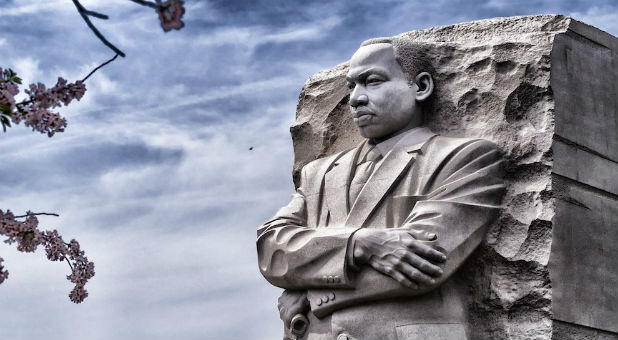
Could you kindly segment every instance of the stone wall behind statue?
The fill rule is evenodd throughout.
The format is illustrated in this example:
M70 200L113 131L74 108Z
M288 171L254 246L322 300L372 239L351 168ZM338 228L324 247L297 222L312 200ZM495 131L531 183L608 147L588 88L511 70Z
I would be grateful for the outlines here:
M506 161L508 190L504 202L504 210L497 222L493 224L480 248L453 278L467 285L470 291L469 309L473 325L471 339L618 339L618 261L618 38L564 16L543 15L492 19L403 33L399 37L430 44L435 68L436 100L432 116L426 118L433 130L441 135L479 137L493 141L504 151ZM295 122L291 129L295 153L294 179L297 184L300 169L311 160L356 146L361 140L352 121L348 106L349 93L345 83L347 62L312 76L305 84L299 98Z

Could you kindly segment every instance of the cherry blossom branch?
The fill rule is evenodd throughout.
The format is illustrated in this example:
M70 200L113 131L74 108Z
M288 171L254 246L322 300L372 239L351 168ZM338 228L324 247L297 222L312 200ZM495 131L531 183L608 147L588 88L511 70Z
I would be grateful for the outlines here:
M148 1L142 0L129 0L131 1L144 6L150 7L156 9L158 8L158 5L156 3Z
M4 70L0 69L0 123L5 133L7 127L11 127L11 122L15 124L25 121L26 126L32 127L33 131L45 132L50 138L57 132L63 132L68 122L57 113L49 111L52 108L67 105L74 99L79 100L84 94L86 90L84 82L99 69L115 60L119 56L126 57L124 53L106 39L90 21L90 16L102 19L108 19L107 15L86 9L78 0L72 0L78 12L91 30L102 42L116 53L112 58L95 68L84 78L73 83L69 83L60 76L56 85L48 90L43 83L30 84L29 89L25 91L30 97L17 103L14 98L18 93L21 80L11 69ZM162 29L166 32L184 27L183 16L185 12L183 0L168 0L164 2L160 0L155 2L144 0L129 0L143 6L154 8L158 15Z
M107 46L111 49L117 54L123 57L127 55L107 40L98 30L92 23L89 18L89 16L93 16L102 19L108 19L108 16L95 12L85 9L81 3L77 0L72 0L78 11L81 16L88 26L99 39Z
M65 106L75 99L80 100L86 91L85 85L80 79L74 83L69 83L64 79L59 77L55 86L48 89L43 83L31 84L25 91L29 96L29 100L20 103L16 103L14 96L18 94L21 80L11 68L3 71L0 67L0 123L5 131L6 127L11 127L11 123L18 124L22 121L34 131L38 131L52 137L55 133L64 131L68 121L56 113L49 110L63 105Z
M71 83L59 77L57 84L53 88L47 89L44 84L30 84L29 89L25 91L30 97L17 103L14 97L19 91L18 85L21 85L21 80L11 68L3 71L0 67L0 123L5 133L7 127L11 127L11 120L15 125L25 120L25 124L42 133L47 133L50 138L57 132L62 132L67 125L66 119L55 113L48 110L50 108L67 105L74 99L80 100L86 90L85 81L98 70L115 60L119 55L115 56L96 67L81 80Z
M115 56L96 67L84 77L81 81L83 83L91 76L97 71L101 68L114 61L118 56L118 54L115 55ZM15 104L18 109L20 109L20 107L24 107L26 105L34 102L34 100L32 99L25 99L20 102Z
M155 2L144 0L129 0L137 4L155 9L159 16L161 26L166 33L172 29L180 29L185 26L181 19L185 12L184 5L184 1L180 0L168 0L165 2L158 0ZM107 15L86 9L78 0L72 0L79 13L88 26L92 31L101 41L118 55L125 57L125 53L123 52L110 42L103 36L90 20L90 16L105 20L109 18Z
M74 269L67 257L64 255L62 255L62 259L68 264L71 270L71 272L74 272ZM64 244L68 246L69 245L71 244L64 242Z
M15 218L22 218L30 216L41 215L54 216L58 217L61 215L54 213L44 213L46 212L34 213L31 212L25 215L15 216L13 217Z
M88 280L95 275L94 268L94 263L89 261L85 254L81 249L78 241L72 239L69 243L65 242L56 230L50 231L42 231L38 229L38 220L35 215L59 215L51 213L33 213L29 211L23 216L15 216L8 209L5 213L0 209L0 235L8 238L4 242L9 244L17 243L17 250L23 252L34 252L38 246L44 246L47 257L50 261L66 261L72 273L66 277L68 280L75 284L69 295L71 301L75 303L80 303L89 295L84 287ZM0 284L7 279L9 273L2 264L4 259L0 258ZM16 219L20 217L26 217L25 221L20 221Z
M63 105L67 105L74 99L80 100L86 90L84 82L98 70L115 60L119 56L126 57L124 53L105 38L91 22L89 16L105 20L110 19L107 15L86 9L78 0L72 0L78 12L92 32L108 47L116 53L112 58L95 68L81 80L71 84L59 76L56 86L47 90L43 83L31 84L25 92L31 97L16 104L15 97L19 92L19 86L23 83L14 71L0 68L0 124L5 132L7 127L11 127L11 122L18 124L23 121L35 131L47 133L50 138L57 132L62 132L66 126L66 119L48 109ZM89 294L84 288L88 280L95 275L93 262L88 261L78 242L73 239L68 243L64 241L57 231L39 231L37 215L60 216L54 213L33 213L29 211L24 215L14 216L8 209L5 213L0 209L0 235L7 237L5 244L17 243L17 251L34 252L40 244L44 247L50 261L66 261L72 273L66 278L76 285L69 295L72 302L81 303ZM184 27L182 17L185 12L183 0L152 1L140 0L129 0L144 6L154 8L158 15L162 29L166 32ZM8 278L9 274L3 264L3 260L0 256L0 284ZM17 218L26 218L22 222Z
M116 54L115 56L103 63L95 68L86 76L81 80L81 82L85 82L88 78L98 70L103 67L112 62L117 58L119 54Z
M88 10L82 7L83 9L83 11L86 15L96 17L105 20L109 19L109 17L107 15L100 13L94 11Z

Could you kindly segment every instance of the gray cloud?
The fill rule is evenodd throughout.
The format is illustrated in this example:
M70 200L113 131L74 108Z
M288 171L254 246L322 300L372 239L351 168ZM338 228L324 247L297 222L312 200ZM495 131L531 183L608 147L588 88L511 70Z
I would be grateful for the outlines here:
M10 167L0 167L0 178L4 178L0 185L0 194L19 188L26 190L43 190L63 184L69 179L71 184L81 184L114 169L124 171L145 166L154 163L160 166L180 161L182 157L182 150L149 147L143 143L126 141L122 143L116 142L90 143L84 140L76 140L80 144L67 148L41 150L34 155L30 153L31 157L13 157Z

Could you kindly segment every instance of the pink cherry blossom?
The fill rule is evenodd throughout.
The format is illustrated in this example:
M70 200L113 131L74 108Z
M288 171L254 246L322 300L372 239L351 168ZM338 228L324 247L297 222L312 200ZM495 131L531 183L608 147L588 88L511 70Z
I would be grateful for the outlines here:
M12 83L8 83L5 85L5 89L13 96L17 95L19 93L19 89L17 85L18 84Z
M4 106L8 106L12 111L14 108L16 103L14 97L14 95L7 89L3 89L1 90L0 91L0 105Z
M180 29L185 26L181 19L185 12L184 5L184 1L178 0L169 0L165 2L161 2L161 0L157 0L157 6L156 10L159 16L161 26L166 33L172 29Z
M4 281L4 280L8 279L8 271L5 270L3 265L2 264L3 260L0 256L0 283L1 285Z
M15 84L7 82L0 93L0 104L7 102L11 105L11 111L14 107L16 110L11 113L11 120L14 124L18 124L23 121L25 125L31 127L33 131L44 133L51 137L58 132L63 132L67 125L67 120L55 112L50 111L49 109L69 104L73 99L81 100L86 90L85 84L79 80L74 83L69 83L64 79L59 77L55 86L49 89L42 83L30 84L26 92L30 98L22 102L15 104L13 97L6 94L15 93Z
M69 295L70 300L75 303L81 303L88 296L88 292L83 288L83 285L76 285L72 290Z
M66 261L71 269L71 274L66 277L75 285L69 296L72 302L78 303L82 302L88 295L84 287L88 280L95 275L94 267L94 263L89 261L77 240L73 239L68 243L64 242L62 238L56 230L50 231L42 231L38 230L38 219L34 213L28 212L23 217L25 221L20 221L12 212L8 210L4 212L0 209L0 235L8 237L4 242L9 244L17 243L17 250L24 252L34 252L40 244L45 248L47 258L52 261ZM2 258L0 258L0 284L8 277L8 273L2 264Z

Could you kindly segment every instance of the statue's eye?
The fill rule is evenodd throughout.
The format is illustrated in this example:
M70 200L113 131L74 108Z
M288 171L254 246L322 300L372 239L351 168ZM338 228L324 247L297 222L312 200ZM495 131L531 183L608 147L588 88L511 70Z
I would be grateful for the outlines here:
M381 77L373 75L369 75L371 76L367 77L366 81L365 81L367 85L378 85L384 82L384 79Z
M348 82L347 85L348 89L353 90L355 86L355 84L350 82Z

